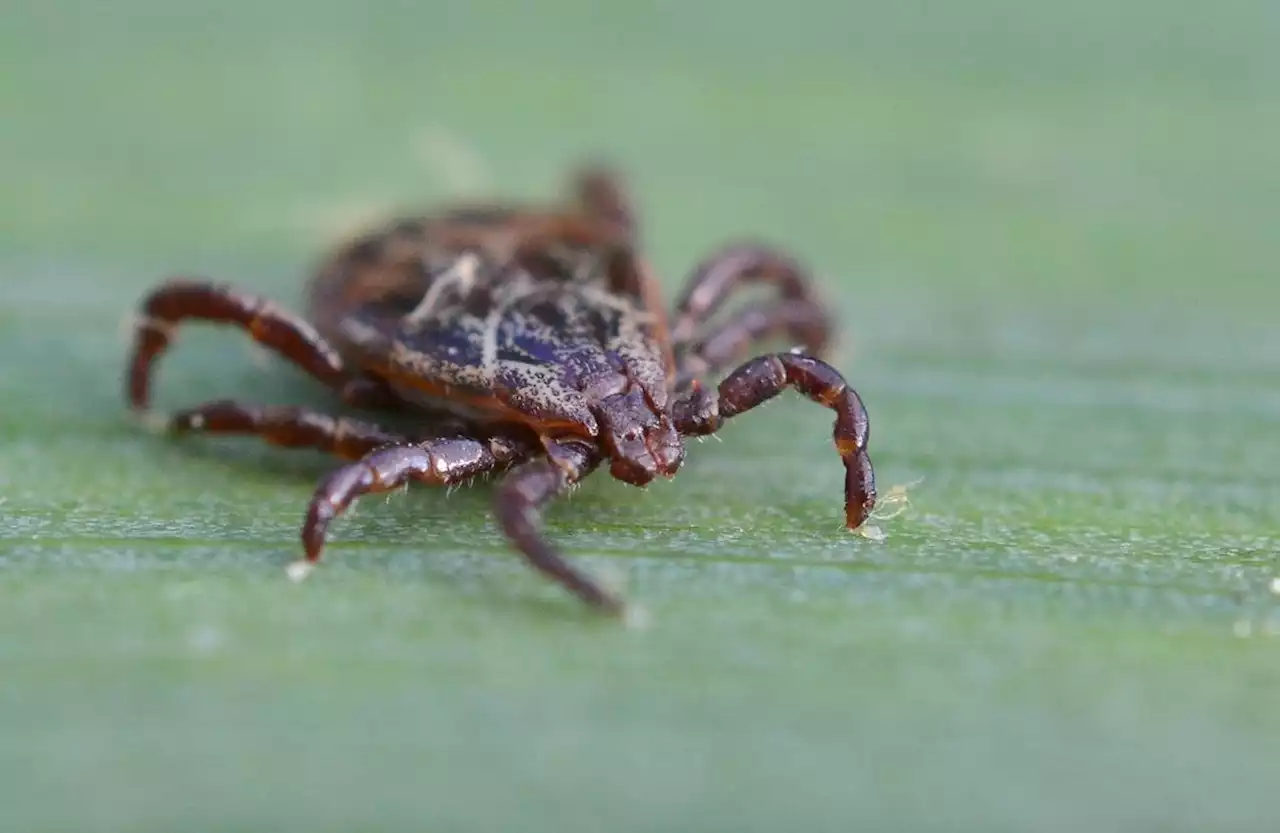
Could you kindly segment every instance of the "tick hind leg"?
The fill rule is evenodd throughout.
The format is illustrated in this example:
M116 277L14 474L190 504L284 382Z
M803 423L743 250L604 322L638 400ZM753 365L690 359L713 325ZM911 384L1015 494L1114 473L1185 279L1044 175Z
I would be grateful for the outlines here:
M370 423L332 416L306 408L265 406L225 400L217 400L174 413L167 426L172 433L180 434L194 432L256 436L274 445L289 448L310 448L355 460L382 446L409 443L409 439Z
M574 189L576 198L583 211L590 216L613 223L622 228L629 236L637 232L638 218L633 200L620 176L614 171L604 165L596 164L583 167L576 172L574 179Z
M691 345L678 358L676 389L683 390L695 379L718 374L742 361L758 343L767 339L785 337L793 340L809 350L825 345L828 341L829 323L826 313L808 299L784 300L769 304L763 304L746 307Z
M675 307L671 335L676 350L683 352L689 348L700 331L736 290L754 284L767 284L777 287L781 302L769 313L777 320L786 318L803 323L791 331L801 338L804 349L813 354L821 354L826 348L830 332L829 322L806 269L788 254L766 245L751 243L737 243L723 248L702 261L693 271ZM734 325L730 321L722 329L730 329Z
M867 450L869 435L869 419L861 399L836 369L817 358L799 354L777 353L757 357L738 367L721 382L716 393L698 385L674 407L677 428L682 434L694 436L712 434L720 428L724 421L764 403L790 387L835 412L834 443L846 469L845 495L847 528L856 529L864 523L876 503L876 493L873 469Z
M338 352L304 319L261 297L244 293L228 286L199 280L173 279L156 288L143 301L136 329L127 378L127 399L134 410L144 410L149 404L151 367L170 344L178 324L189 319L236 326L248 333L254 340L285 358L329 387L339 391L351 405L377 407L391 404L391 397L383 387L372 381L355 377L348 370Z
M363 495L389 491L405 485L412 480L434 485L455 485L464 483L481 474L501 469L529 455L531 448L521 442L499 438L479 439L459 436L439 438L420 442L381 447L366 454L356 462L335 470L319 484L308 507L301 534L306 559L290 567L290 574L296 578L303 578L320 558L329 525Z
M592 607L613 613L622 611L622 601L570 564L539 533L539 512L547 503L593 471L599 463L599 456L586 446L575 443L563 443L555 447L554 459L544 458L531 461L513 470L501 484L495 496L495 510L500 525L514 545L534 568L562 585Z

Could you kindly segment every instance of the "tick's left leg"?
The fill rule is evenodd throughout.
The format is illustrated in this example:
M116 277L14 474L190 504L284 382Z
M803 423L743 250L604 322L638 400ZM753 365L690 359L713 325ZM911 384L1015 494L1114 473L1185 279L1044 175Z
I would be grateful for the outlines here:
M770 284L776 287L783 301L808 306L807 314L814 325L806 329L816 342L803 344L810 353L819 354L825 349L830 327L806 269L786 253L768 246L752 243L740 243L727 246L711 255L696 267L676 305L671 328L671 337L677 352L686 349L709 320L735 290L750 284Z
M766 402L789 386L813 400L836 413L833 435L836 448L846 467L846 523L850 530L862 525L875 505L876 495L872 465L867 453L869 419L861 399L836 369L819 359L799 354L779 353L757 357L737 368L721 382L716 394L698 385L674 407L677 429L684 435L705 435L715 433L726 420Z
M257 405L226 400L217 400L175 413L169 420L168 429L177 434L196 432L256 436L271 444L287 448L309 448L334 454L347 459L358 459L381 446L410 443L409 439L373 424L351 419L336 417L306 408Z
M261 297L242 292L230 286L202 280L172 279L153 290L143 301L126 380L128 402L134 410L145 410L150 400L150 377L153 364L169 346L180 323L186 320L196 320L239 327L259 343L290 361L313 377L340 393L349 404L359 407L377 407L393 404L393 398L376 383L356 376L347 368L338 352L304 319Z

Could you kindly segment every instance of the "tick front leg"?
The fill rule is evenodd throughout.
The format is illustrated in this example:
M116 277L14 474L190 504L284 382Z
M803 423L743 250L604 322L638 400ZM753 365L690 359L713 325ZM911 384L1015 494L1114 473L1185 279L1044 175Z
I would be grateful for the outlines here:
M704 435L714 433L728 419L763 404L790 386L812 400L834 411L836 415L833 434L835 446L846 467L846 523L849 529L856 529L864 523L876 503L874 472L867 451L869 436L869 419L861 399L836 369L821 360L806 355L778 353L752 359L734 371L719 384L717 395L696 385L687 397L675 404L674 415L678 430L685 435Z
M676 304L671 333L672 340L677 349L687 346L696 336L699 328L707 322L735 290L743 286L758 283L773 284L784 300L806 302L813 308L815 317L821 315L822 306L817 299L806 269L788 254L765 245L750 243L739 243L725 247L704 260L692 273L682 295ZM805 345L812 353L821 353L825 347L829 325L823 320L821 343Z
M368 453L358 461L334 471L320 483L309 505L301 534L306 559L290 567L290 575L296 578L304 577L320 558L328 528L358 498L366 494L390 491L414 480L435 485L454 485L466 482L480 474L503 468L528 455L531 450L527 445L499 438L484 440L461 437L448 437L413 444L384 447Z
M169 430L175 433L198 432L257 436L274 445L290 448L311 448L356 461L378 447L411 442L407 438L369 423L336 417L301 407L277 407L238 403L230 400L219 400L174 413L169 422Z
M796 341L808 351L817 350L828 341L829 320L825 312L813 303L807 300L784 300L771 304L747 307L722 324L680 356L675 389L683 389L696 378L718 374L728 367L743 360L753 345L765 339L785 336Z
M599 455L588 447L577 443L563 443L556 446L553 459L544 458L528 462L510 472L498 489L495 498L496 516L504 532L533 567L558 582L591 606L612 613L620 612L623 606L621 600L604 589L595 581L569 564L539 533L540 511L548 502L594 470L599 463Z
M263 298L240 292L229 286L199 280L175 279L161 285L144 299L136 330L127 379L127 397L132 408L143 411L149 403L151 369L157 359L170 345L177 327L184 320L191 319L240 327L259 343L281 355L324 384L341 392L352 405L382 405L386 394L370 382L351 378L337 351L304 319Z

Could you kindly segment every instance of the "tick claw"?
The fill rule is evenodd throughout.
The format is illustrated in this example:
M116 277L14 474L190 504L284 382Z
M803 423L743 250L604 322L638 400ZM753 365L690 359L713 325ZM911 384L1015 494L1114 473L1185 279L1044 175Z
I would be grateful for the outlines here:
M293 562L286 567L286 573L289 579L295 583L299 583L306 579L314 570L315 566L312 562L304 560L299 560Z

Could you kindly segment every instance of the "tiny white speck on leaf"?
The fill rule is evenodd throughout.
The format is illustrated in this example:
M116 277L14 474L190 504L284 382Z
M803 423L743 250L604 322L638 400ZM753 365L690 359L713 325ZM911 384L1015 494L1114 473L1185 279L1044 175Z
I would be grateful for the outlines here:
M906 484L898 484L893 486L878 499L876 507L868 516L868 520L883 521L891 520L905 513L911 506L909 490L923 482L923 477ZM864 538L875 541L884 541L888 535L879 527L874 524L865 524L854 532Z
M638 604L629 604L624 608L623 620L625 628L632 631L647 631L652 625L652 616L646 608Z
M299 560L293 562L286 567L286 573L289 579L296 583L304 581L314 570L314 564L305 560Z
M199 583L191 581L187 581L166 585L161 593L165 599L172 602L184 602L199 593Z
M873 524L865 524L853 532L853 533L869 540L878 542L883 541L887 538L887 534L877 526Z
M870 517L876 520L889 520L906 512L911 506L909 491L923 482L923 477L909 483L893 485L879 500L876 509L871 513Z
M170 417L166 414L150 411L134 413L132 417L136 424L146 431L157 435L166 433L170 422Z
M209 654L218 650L222 645L224 641L221 631L212 625L204 625L192 629L187 635L187 645L194 652L200 654Z
M1270 592L1276 595L1280 595L1280 576L1279 576L1272 579L1270 583Z
M615 595L623 595L628 582L627 573L613 565L607 565L597 570L597 579L604 588Z

